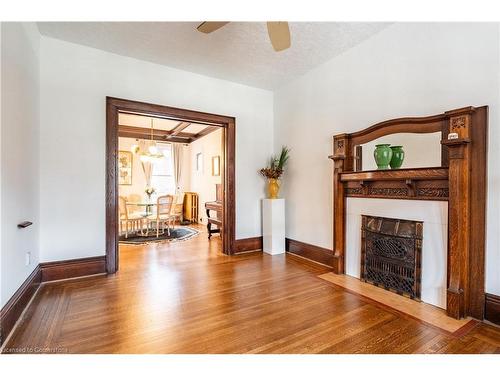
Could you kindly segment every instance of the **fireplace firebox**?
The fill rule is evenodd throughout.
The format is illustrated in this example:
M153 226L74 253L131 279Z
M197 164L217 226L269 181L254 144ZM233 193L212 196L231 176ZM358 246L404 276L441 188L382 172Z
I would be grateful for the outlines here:
M361 280L416 300L420 300L421 292L421 262L423 222L362 215L361 240Z

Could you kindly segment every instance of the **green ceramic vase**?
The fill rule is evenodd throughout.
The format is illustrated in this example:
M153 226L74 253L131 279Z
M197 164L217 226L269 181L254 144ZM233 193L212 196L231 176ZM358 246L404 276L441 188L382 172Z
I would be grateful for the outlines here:
M375 149L374 152L374 156L378 169L389 169L389 166L391 161L392 155L392 151L390 147L390 144L378 144Z
M392 157L390 163L391 168L394 169L398 169L402 166L404 159L405 153L403 149L403 146L391 146L392 153Z

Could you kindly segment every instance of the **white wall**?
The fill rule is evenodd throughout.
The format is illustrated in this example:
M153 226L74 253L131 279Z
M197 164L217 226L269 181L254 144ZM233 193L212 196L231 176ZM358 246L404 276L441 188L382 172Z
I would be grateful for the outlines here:
M273 148L273 94L267 91L174 69L49 38L41 37L41 197L41 259L46 261L103 255L105 251L105 96L111 96L231 116L236 117L236 239L261 235L260 199L264 197L264 181L258 177L257 170L265 163Z
M274 144L276 152L284 143L292 148L290 164L283 181L283 193L287 201L287 237L332 249L332 163L326 157L332 153L332 136L339 133L357 131L384 120L405 116L420 116L437 114L456 107L490 105L487 231L487 254L486 289L489 293L500 294L500 232L497 225L500 220L500 158L498 143L500 136L499 105L499 24L419 23L415 24L395 24L278 90L274 99L275 129Z
M0 302L2 307L35 268L39 261L39 164L39 52L40 38L35 24L1 23L1 187L1 294ZM25 229L18 229L17 224L25 220L32 221L33 225ZM27 266L25 262L26 252L31 252L31 261Z
M220 156L221 166L221 171L223 167L222 144L222 129L219 129L189 144L188 148L190 156L190 186L189 191L195 192L199 194L199 213L198 217L203 220L200 221L206 224L206 220L207 216L204 208L205 202L214 201L216 198L216 184L221 184L221 176L212 176L212 157L216 156ZM196 154L202 153L203 165L201 172L196 170Z

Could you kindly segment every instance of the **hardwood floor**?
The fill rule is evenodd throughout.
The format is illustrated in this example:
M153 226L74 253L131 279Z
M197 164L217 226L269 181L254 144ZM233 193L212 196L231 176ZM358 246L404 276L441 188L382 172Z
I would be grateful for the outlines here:
M346 291L318 278L329 269L290 255L270 256L257 252L229 257L221 254L219 241L215 235L209 243L204 232L197 237L184 242L143 246L122 246L120 250L120 270L116 275L91 277L44 284L5 347L4 352L85 353L500 353L500 329L480 323L461 337L456 337Z
M470 318L466 318L458 320L448 316L445 310L426 303L419 302L408 298L402 298L398 294L380 287L375 286L369 283L360 281L358 278L346 275L339 275L332 272L327 272L319 277L336 285L346 290L351 293L363 296L391 308L395 309L402 314L409 315L415 319L444 330L449 333L458 335L465 330L469 330L471 326L475 326L478 322Z

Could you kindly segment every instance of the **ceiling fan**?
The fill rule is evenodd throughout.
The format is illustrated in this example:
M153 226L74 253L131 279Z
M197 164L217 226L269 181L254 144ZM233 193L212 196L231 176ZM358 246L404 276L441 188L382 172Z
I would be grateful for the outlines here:
M291 43L290 38L290 32L288 22L267 22L268 34L272 45L275 51L281 51L286 49L290 47ZM221 28L230 22L202 22L197 28L198 31L208 34L213 32Z

